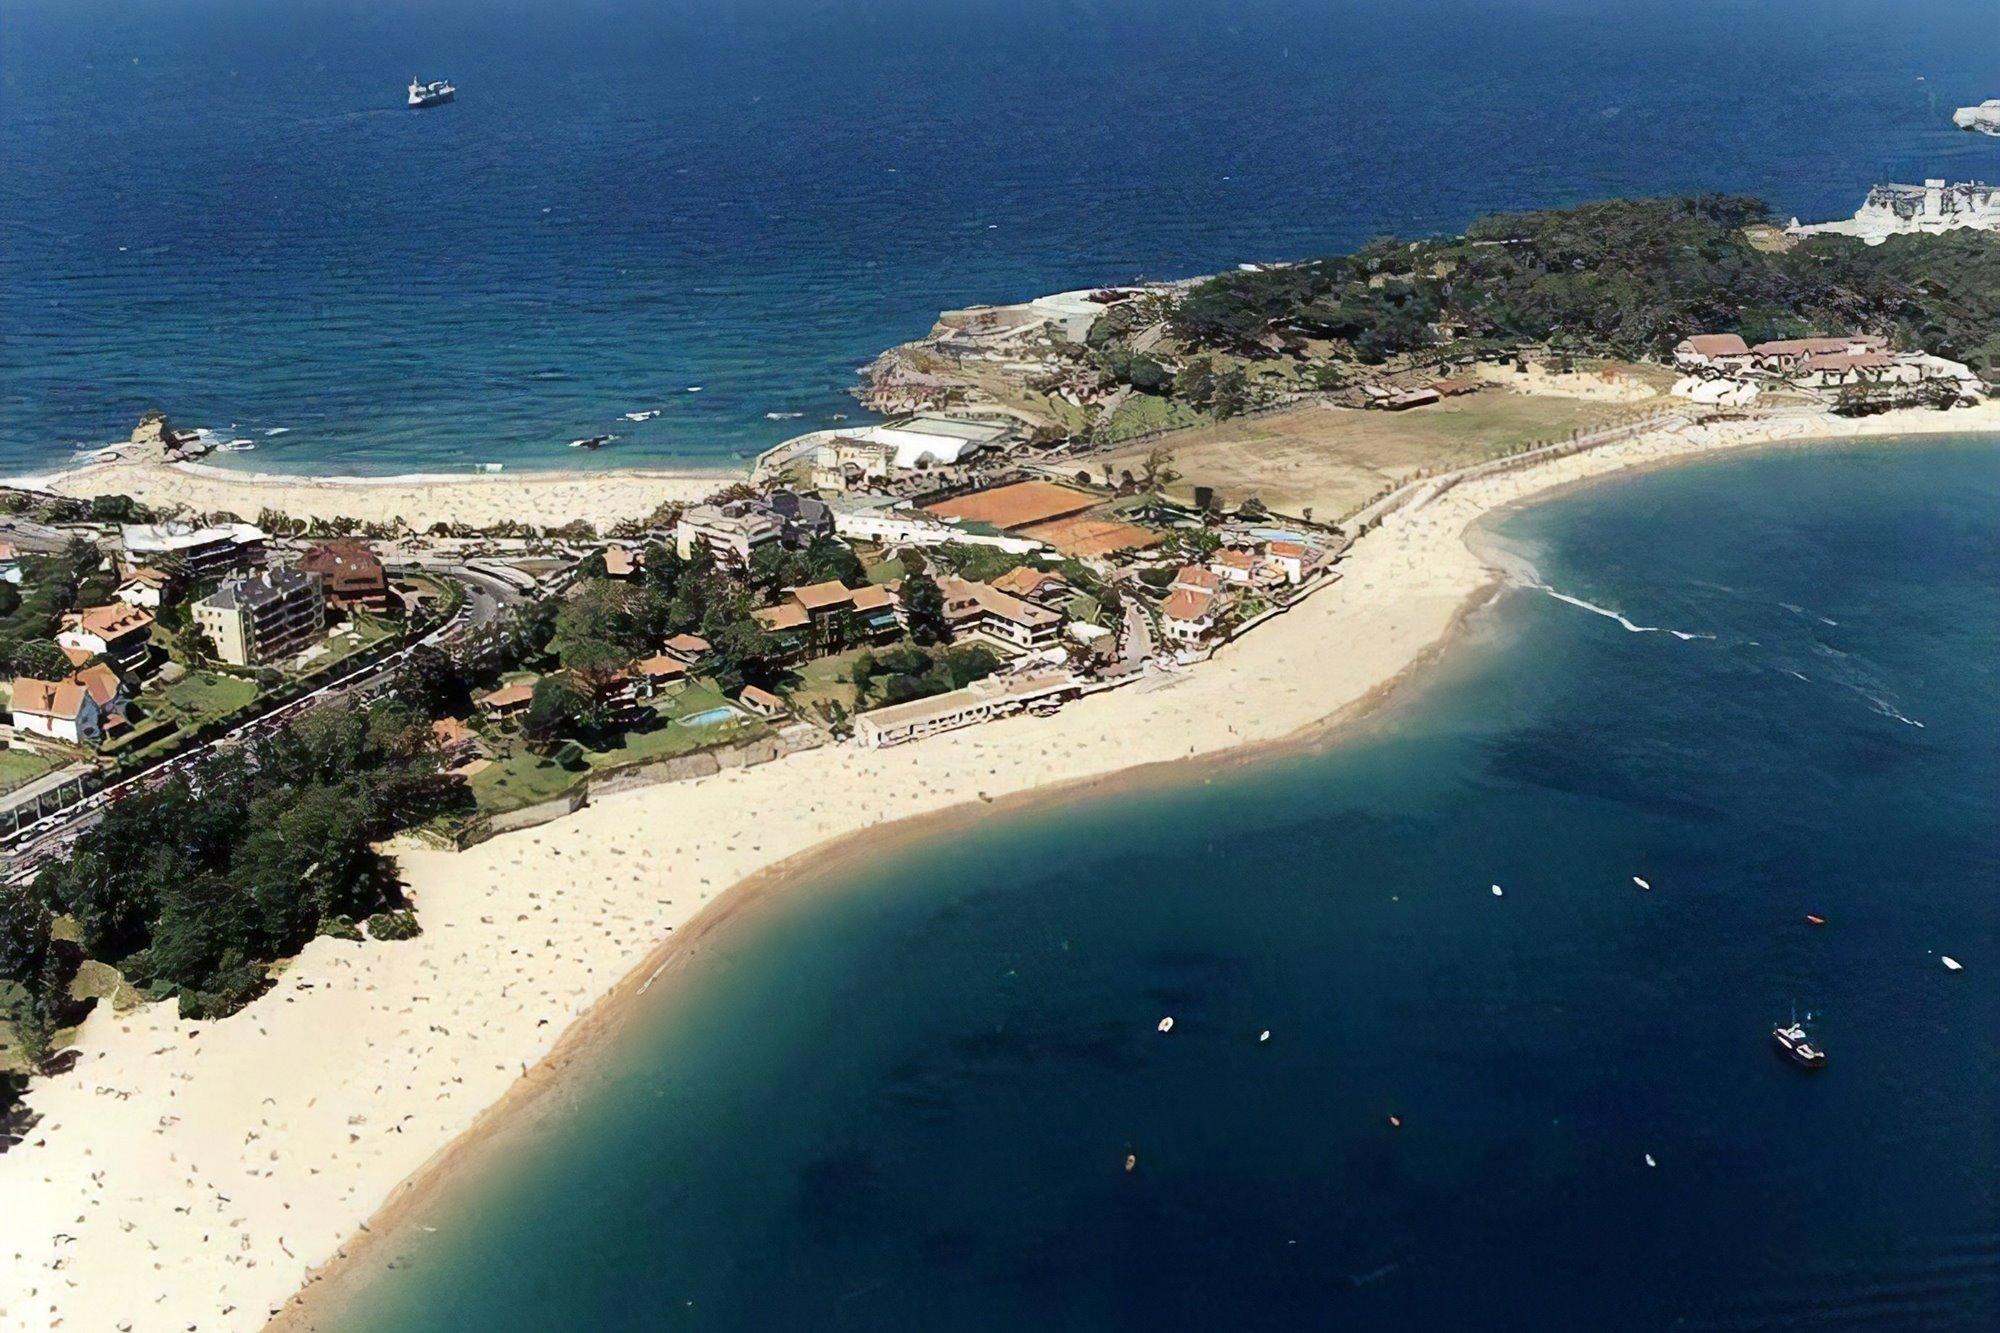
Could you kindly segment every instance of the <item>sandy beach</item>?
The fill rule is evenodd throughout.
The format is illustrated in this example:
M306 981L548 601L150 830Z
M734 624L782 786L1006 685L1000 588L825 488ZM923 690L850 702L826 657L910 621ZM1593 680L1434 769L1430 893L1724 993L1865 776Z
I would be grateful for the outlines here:
M124 447L120 459L20 481L80 499L103 494L125 494L151 507L207 513L225 511L253 521L267 507L300 519L349 517L370 523L400 522L420 531L440 522L487 526L510 520L551 528L581 517L603 529L621 520L645 518L664 502L692 503L748 475L740 471L608 470L404 475L384 477L320 477L240 471L197 462L165 462L155 448Z
M393 945L315 940L259 1002L223 1023L183 1023L169 1004L118 1014L101 1007L84 1026L73 1071L36 1083L28 1100L43 1119L22 1145L0 1157L0 1252L7 1262L0 1326L22 1329L258 1328L379 1216L450 1169L452 1144L505 1118L487 1109L551 1075L532 1071L599 1002L627 1004L680 949L696 948L750 880L766 892L836 856L875 850L882 825L1082 783L1163 764L1213 763L1228 752L1308 736L1359 710L1439 645L1496 577L1465 541L1480 517L1562 487L1733 447L1915 433L2000 433L2000 407L1896 414L1859 421L1797 417L1667 431L1456 486L1396 513L1352 548L1339 582L1178 678L1090 697L1049 718L1022 717L881 752L833 746L760 767L608 797L566 820L454 853L416 849L399 853L426 933ZM579 511L597 521L655 504L618 495ZM262 503L298 512L280 483ZM316 1325L310 1297L291 1321ZM164 495L110 486L154 503Z

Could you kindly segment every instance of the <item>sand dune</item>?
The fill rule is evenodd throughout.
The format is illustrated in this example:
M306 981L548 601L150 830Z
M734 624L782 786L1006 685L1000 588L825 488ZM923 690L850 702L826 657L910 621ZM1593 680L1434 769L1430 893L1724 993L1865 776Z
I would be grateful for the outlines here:
M1479 516L1553 487L1766 438L2000 429L2000 412L1984 410L1846 421L1791 419L1669 432L1458 486L1396 515L1353 548L1341 581L1168 686L1095 695L1050 718L1019 718L883 752L833 746L755 769L610 797L567 820L454 854L421 850L402 853L426 932L413 942L362 945L316 940L259 1003L220 1024L181 1023L169 1004L89 1019L74 1071L36 1084L29 1101L44 1118L25 1144L0 1158L0 1252L7 1266L0 1323L16 1329L257 1328L386 1203L421 1184L424 1166L467 1131L609 991L629 998L653 966L648 954L745 878L793 857L809 868L835 838L900 819L1167 761L1213 758L1243 745L1293 737L1364 701L1444 638L1464 607L1493 577L1463 539ZM297 1321L315 1322L310 1298Z

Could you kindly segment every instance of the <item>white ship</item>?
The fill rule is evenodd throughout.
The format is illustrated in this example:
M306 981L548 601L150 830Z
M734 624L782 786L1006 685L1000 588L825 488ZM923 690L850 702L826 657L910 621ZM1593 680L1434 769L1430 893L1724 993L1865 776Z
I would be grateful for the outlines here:
M408 107L419 109L450 103L455 100L455 86L447 81L421 82L413 78L408 89Z
M1977 105L1959 108L1954 112L1953 121L1958 128L2000 137L2000 97L1984 101Z
M1891 183L1874 186L1852 219L1803 225L1795 217L1785 231L1796 236L1829 233L1858 237L1868 244L1878 244L1891 235L1907 233L1937 233L1965 228L2000 231L2000 186L1977 182L1952 183L1933 177L1920 185Z

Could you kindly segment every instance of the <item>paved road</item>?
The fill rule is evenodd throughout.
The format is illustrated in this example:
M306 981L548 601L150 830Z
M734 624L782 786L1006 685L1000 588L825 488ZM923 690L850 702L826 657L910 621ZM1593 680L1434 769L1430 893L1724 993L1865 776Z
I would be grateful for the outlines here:
M306 694L243 723L223 735L100 790L76 804L45 817L22 833L0 843L6 866L0 877L10 884L24 881L42 864L66 852L101 819L108 807L136 791L154 788L220 750L241 745L300 713L327 703L366 700L386 686L398 666L416 646L442 643L462 636L478 623L489 623L501 610L503 582L468 579L468 598L451 620L374 664L360 667Z

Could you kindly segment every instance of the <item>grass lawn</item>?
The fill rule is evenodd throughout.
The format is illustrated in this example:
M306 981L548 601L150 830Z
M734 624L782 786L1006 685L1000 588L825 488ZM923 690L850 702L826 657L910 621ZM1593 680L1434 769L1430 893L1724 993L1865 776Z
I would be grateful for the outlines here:
M296 661L294 675L324 670L393 634L396 626L372 616L356 613L350 621L334 627L322 644L323 650ZM347 632L350 628L357 632L351 638Z
M1196 484L1212 486L1220 499L1233 503L1254 495L1281 512L1297 513L1309 506L1320 520L1333 520L1391 483L1403 481L1423 468L1446 469L1503 454L1521 445L1566 438L1572 431L1630 417L1653 407L1495 389L1398 414L1310 404L1260 417L1226 421L1175 433L1159 442L1173 451L1173 469L1183 475L1168 488L1170 496L1186 500ZM1091 461L1091 468L1139 471L1145 447Z
M560 796L591 775L658 761L758 736L768 729L761 720L738 713L731 719L698 726L685 725L681 719L726 706L724 696L709 683L695 680L674 694L651 701L657 723L626 733L601 751L582 746L579 764L570 768L530 751L517 734L509 734L498 743L495 761L471 777L469 784L482 811L494 814Z
M854 701L854 691L848 677L854 663L861 653L870 649L857 648L846 652L805 662L795 667L792 674L795 679L790 689L791 697L803 715L810 715L817 704L836 702L851 711Z
M0 791L11 791L55 770L58 766L56 761L33 751L12 748L0 750Z
M1165 428L1190 427L1203 423L1206 419L1201 413L1166 398L1144 393L1133 393L1120 404L1108 422L1109 437L1114 440L1123 440L1142 433Z
M195 726L230 713L250 703L257 695L257 688L253 681L219 672L196 670L161 690L141 695L141 703L157 715L172 713L187 726Z

